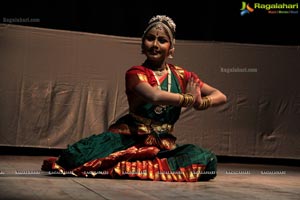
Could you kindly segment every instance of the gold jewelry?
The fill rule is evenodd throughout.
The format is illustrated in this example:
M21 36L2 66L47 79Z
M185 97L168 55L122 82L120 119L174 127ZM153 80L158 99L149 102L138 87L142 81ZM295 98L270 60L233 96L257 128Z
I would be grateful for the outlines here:
M168 74L168 90L166 91L171 92L171 83L172 85L171 80L172 82L171 77L171 71L168 65L166 65L167 70ZM152 70L154 76L157 82L157 85L158 89L162 90L161 89L161 85L159 80L156 74L157 71L154 71Z
M206 96L202 98L202 100L200 104L197 108L199 110L204 110L212 106L212 101L210 97Z
M154 112L157 114L161 114L166 110L167 106L168 105L159 105L155 107ZM171 80L172 82L171 77L171 71L168 65L166 65L168 74L168 87L167 91L170 92L171 92L171 87L172 85ZM157 85L158 89L162 90L161 85L157 76L155 72L152 70L154 76L157 82Z
M179 99L180 97L179 102L179 106L181 106L184 100L184 96L181 94L179 94Z
M186 94L182 94L179 102L179 106L184 107L189 107L193 105L195 100L193 95L188 93Z
M166 69L162 69L164 70L158 71L153 70L153 71L156 76L162 76L165 70Z

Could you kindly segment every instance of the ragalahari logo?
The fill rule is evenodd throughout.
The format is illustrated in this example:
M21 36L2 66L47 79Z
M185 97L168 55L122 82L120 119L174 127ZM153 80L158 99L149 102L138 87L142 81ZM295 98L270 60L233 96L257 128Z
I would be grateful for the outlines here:
M242 8L239 10L241 10L240 15L243 16L246 14L250 14L249 13L254 11L255 10L251 7L250 7L249 3L247 3L243 1L242 4Z

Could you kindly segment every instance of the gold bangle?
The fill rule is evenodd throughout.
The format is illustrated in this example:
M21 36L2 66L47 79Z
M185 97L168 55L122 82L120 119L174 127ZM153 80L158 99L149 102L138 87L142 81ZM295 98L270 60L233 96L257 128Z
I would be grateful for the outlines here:
M184 100L184 96L181 94L179 94L179 99L180 97L179 102L179 106L182 106Z
M204 110L212 106L212 101L210 97L206 96L202 98L202 102L201 103L197 108L199 110Z
M180 106L183 107L189 107L193 105L195 100L193 95L188 93L187 94L183 94L182 97L183 97L180 101Z
M211 97L207 96L209 104L209 107L213 106L212 105L212 101Z

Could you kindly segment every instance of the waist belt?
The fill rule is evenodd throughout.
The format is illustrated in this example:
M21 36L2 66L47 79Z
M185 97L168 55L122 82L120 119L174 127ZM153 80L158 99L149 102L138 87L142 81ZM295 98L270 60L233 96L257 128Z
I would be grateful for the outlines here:
M130 113L130 114L137 122L141 123L139 128L143 128L141 129L152 127L150 128L156 132L160 133L165 132L172 132L174 127L174 125L172 124L158 122L148 118L142 117L133 113Z

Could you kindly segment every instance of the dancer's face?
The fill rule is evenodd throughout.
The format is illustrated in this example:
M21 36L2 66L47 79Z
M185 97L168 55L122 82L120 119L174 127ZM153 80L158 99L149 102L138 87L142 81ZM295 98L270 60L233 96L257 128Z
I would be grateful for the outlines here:
M169 56L169 52L171 44L168 35L165 30L162 26L158 24L150 29L146 35L145 35L143 43L143 51L146 56L148 60L159 62L163 61L164 60Z

